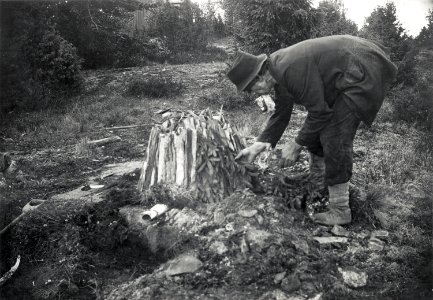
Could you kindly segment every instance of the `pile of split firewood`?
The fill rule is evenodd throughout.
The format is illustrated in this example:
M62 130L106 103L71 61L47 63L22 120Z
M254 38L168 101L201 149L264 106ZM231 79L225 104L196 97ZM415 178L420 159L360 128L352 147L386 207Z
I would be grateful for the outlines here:
M147 149L147 158L143 165L142 171L138 187L141 192L157 184L171 185L191 192L196 199L205 202L214 202L219 201L237 190L250 186L251 178L257 175L251 165L235 161L236 154L246 146L243 138L237 133L236 129L227 122L221 112L215 115L207 109L198 114L190 111L177 114L152 128Z

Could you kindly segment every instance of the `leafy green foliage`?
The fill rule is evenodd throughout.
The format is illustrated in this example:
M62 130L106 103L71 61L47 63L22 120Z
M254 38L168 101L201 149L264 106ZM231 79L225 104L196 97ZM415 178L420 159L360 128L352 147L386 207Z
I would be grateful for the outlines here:
M78 56L75 47L61 36L47 16L34 2L12 2L2 3L2 20L1 50L2 54L1 67L1 78L2 92L0 97L3 109L16 106L29 109L38 109L62 103L65 96L79 90L82 83L81 70L81 60Z
M215 8L215 4L208 0L208 1L204 10L205 14L205 18L207 23L209 34L217 38L221 38L225 36L225 25L220 14L217 15L216 12Z
M313 11L309 1L305 0L259 0L255 1L233 0L225 0L224 5L225 9L228 14L228 24L235 37L251 51L269 53L309 38L314 28L315 22L312 12Z
M426 17L428 24L422 28L420 33L418 37L417 36L417 41L420 45L425 46L433 47L433 9L429 9L428 14Z
M345 13L341 0L325 0L320 2L316 12L316 16L318 21L318 24L315 30L316 31L314 35L317 37L324 36L343 34L357 35L358 31L357 25L349 19L347 19Z
M411 45L411 40L407 35L404 28L401 25L396 16L396 7L393 2L389 2L382 6L378 6L366 20L365 24L361 31L361 36L381 43L390 49L391 53L391 59L395 61L401 61L410 49Z
M168 47L172 51L182 51L196 49L201 49L207 46L208 38L206 28L206 22L203 13L196 3L195 5L188 0L183 2L178 6L174 6L168 2L151 9L151 13L149 23L149 29L147 30L147 34L152 37L164 37L164 40Z
M126 93L127 96L145 96L157 98L168 97L174 96L180 93L184 89L184 85L181 81L173 79L171 76L164 76L160 74L158 76L147 78L149 79L137 79L130 82L127 88Z
M128 58L134 59L132 53L139 53L142 46L139 42L128 36L125 31L125 27L127 23L132 17L132 12L138 8L138 2L131 0L122 0L118 1L110 0L92 0L90 1L67 1L51 2L45 7L44 11L51 15L52 22L55 24L61 35L77 47L78 53L84 60L84 67L89 68L94 68L114 66L121 67L130 66L131 62Z
M390 100L393 107L393 114L391 117L395 120L397 120L412 124L427 130L433 130L433 103L431 99L433 99L433 91L427 83L418 82L415 86L410 88L408 87L399 86L393 89L390 95Z

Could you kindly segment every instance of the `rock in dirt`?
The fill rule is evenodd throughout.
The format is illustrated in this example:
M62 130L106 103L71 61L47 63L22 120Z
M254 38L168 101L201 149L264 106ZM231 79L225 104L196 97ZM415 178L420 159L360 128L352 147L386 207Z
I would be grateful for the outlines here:
M372 238L369 240L368 247L369 249L375 251L380 251L384 249L385 243L381 240L377 238Z
M275 289L277 290L267 292L260 297L259 300L304 300L304 298L297 296L289 296L285 293L282 291L278 289Z
M342 268L338 268L338 270L341 274L343 278L344 283L349 286L353 288L357 288L366 286L367 282L368 276L365 272L361 272L355 269L349 269L343 270Z
M423 191L421 187L414 183L410 183L406 186L405 191L406 193L411 195L412 197L422 199L427 197L426 193Z
M375 238L386 241L389 239L389 232L385 230L376 230L371 233L371 238Z
M222 224L225 220L225 216L222 211L218 211L213 214L213 219L216 224Z
M285 291L289 293L291 293L298 290L301 286L301 283L297 275L296 274L292 274L282 280L281 284L281 288Z
M94 176L89 178L89 182L93 182L97 180L96 179L100 178L102 179L106 177L113 176L120 176L133 173L136 169L140 169L144 163L140 160L132 160L134 161L130 161L119 163L108 164L103 166L101 172L98 176Z
M182 255L168 262L168 268L165 270L165 274L169 276L174 276L187 273L193 273L200 269L201 268L203 264L200 260L193 256L187 255Z
M227 252L228 250L227 246L222 242L220 241L215 241L209 246L210 251L214 252L220 255L221 255Z
M258 211L254 209L255 210L241 210L238 212L238 216L239 215L245 218L250 218L255 216L258 212Z
M279 284L284 278L285 277L287 272L283 272L276 274L274 277L274 282L275 284Z
M292 241L292 243L297 251L307 255L309 254L310 250L308 243L304 240L294 240L296 241Z
M0 188L5 188L7 187L7 183L2 173L0 173Z
M133 227L142 226L146 225L146 224L142 217L144 212L146 211L146 208L138 206L124 206L119 209L119 214L129 227Z
M246 240L248 244L252 247L255 247L259 248L258 250L264 249L267 245L266 240L272 236L272 234L268 232L263 230L259 230L255 228L250 228L246 233Z
M325 226L321 226L317 227L317 228L313 230L312 235L315 236L322 236L322 233L326 232L327 234L329 230L329 228Z
M316 295L313 297L307 299L309 300L321 300L323 299L323 295L324 294L320 293Z
M263 225L264 221L264 218L259 214L257 214L256 217L256 219L259 225Z
M260 300L305 300L305 298L301 296L296 295L292 296L287 295L287 294L279 289L276 289L276 290L268 292L262 295L259 299Z
M347 237L349 236L350 232L346 230L346 229L339 225L334 225L331 231L332 234L336 236L340 236Z
M172 209L166 213L167 217L167 224L182 230L186 230L189 232L195 233L201 230L206 225L204 216L202 216L193 210L186 207L181 210L177 209Z
M9 153L0 153L0 172L3 172L7 170L11 164L12 162L12 160Z
M315 240L319 242L319 244L323 244L346 243L348 242L348 238L344 237L336 237L330 236L332 237L314 237Z
M368 237L370 234L371 233L367 230L362 230L361 232L356 234L356 237L360 239L364 239Z

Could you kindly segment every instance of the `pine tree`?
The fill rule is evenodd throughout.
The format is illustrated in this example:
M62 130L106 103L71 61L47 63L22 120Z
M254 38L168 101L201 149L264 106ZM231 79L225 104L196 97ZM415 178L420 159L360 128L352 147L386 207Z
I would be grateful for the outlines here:
M318 23L315 35L316 37L333 35L344 34L357 35L358 31L357 25L351 20L346 18L344 8L341 0L325 0L320 2L316 12Z
M405 30L397 19L396 12L396 7L393 2L389 2L384 6L378 6L367 19L361 31L361 36L362 36L368 39L377 41L383 44L389 48L391 52L391 59L397 61L401 61L410 49L411 40L405 32Z
M249 51L270 53L284 47L286 47L311 37L315 24L312 7L309 0L258 0L254 1L240 0L225 0L222 5L227 13L227 24L235 36L237 40L243 44Z
M428 46L432 47L433 45L433 10L429 8L428 14L426 17L428 24L422 28L420 33L417 38L418 45L419 44L423 46Z

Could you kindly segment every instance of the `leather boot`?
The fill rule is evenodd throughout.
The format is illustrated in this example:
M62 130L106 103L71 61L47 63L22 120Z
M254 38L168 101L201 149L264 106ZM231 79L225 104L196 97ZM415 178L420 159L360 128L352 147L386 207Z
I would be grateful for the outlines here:
M349 224L351 221L351 211L349 205L349 183L343 183L328 187L329 193L329 202L328 211L320 213L313 215L313 221L320 224L327 225L340 225Z
M309 179L310 181L315 183L319 189L321 189L325 188L325 166L324 157L321 157L312 153L313 152L309 152L310 156L309 163Z

